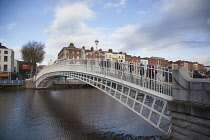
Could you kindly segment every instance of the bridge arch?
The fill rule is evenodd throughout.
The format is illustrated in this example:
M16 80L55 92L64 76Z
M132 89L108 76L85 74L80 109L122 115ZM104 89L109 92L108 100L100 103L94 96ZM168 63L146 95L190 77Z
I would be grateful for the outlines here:
M78 79L97 88L118 101L127 107L147 121L154 126L167 135L169 135L171 127L171 121L170 123L171 118L167 109L167 101L173 98L169 95L172 93L166 94L159 92L163 89L152 90L143 86L150 83L151 79L146 83L140 83L144 77L137 75L131 75L129 72L122 69L117 71L114 66L106 67L102 67L98 61L94 62L94 64L91 64L91 60L89 63L84 63L83 64L84 60L80 61L80 63L72 62L72 60L67 61L59 62L46 68L38 74L35 80L36 88L47 88L52 83L54 78L61 76L66 76ZM154 82L158 83L157 79L154 79ZM131 66L127 65L128 69ZM136 70L139 67L135 67ZM160 85L157 86L160 87Z

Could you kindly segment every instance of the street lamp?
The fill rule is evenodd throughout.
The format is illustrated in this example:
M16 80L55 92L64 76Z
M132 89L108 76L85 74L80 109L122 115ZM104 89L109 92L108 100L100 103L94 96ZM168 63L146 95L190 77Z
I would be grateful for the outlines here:
M97 50L97 46L99 42L98 40L95 40L96 48L96 52ZM100 52L99 54L99 60L100 58Z
M96 48L97 51L97 46L99 42L98 40L95 40Z
M66 59L66 55L67 51L65 49L64 51L65 57Z

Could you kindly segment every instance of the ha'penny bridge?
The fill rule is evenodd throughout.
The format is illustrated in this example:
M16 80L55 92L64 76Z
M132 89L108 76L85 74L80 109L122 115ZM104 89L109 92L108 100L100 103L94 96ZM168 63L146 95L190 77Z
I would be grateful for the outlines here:
M112 61L96 60L91 59L83 60L74 59L68 60L58 61L52 65L46 67L35 77L26 83L30 88L33 84L33 88L40 89L51 87L54 81L59 77L64 77L75 78L84 82L97 88L118 101L124 105L161 131L168 136L175 139L204 139L209 138L210 134L210 80L208 79L192 79L184 68L173 70L173 76L171 71L164 67L154 66L145 66L133 63Z

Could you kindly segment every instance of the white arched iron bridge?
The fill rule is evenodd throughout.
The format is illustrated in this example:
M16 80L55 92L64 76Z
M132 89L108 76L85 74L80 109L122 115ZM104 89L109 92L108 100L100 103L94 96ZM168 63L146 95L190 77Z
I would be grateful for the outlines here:
M58 61L52 65L46 67L34 78L37 90L39 88L47 88L51 86L54 80L58 77L68 77L75 78L95 87L107 94L121 103L127 107L140 116L155 127L164 133L169 136L171 128L171 118L167 109L167 101L172 100L172 86L170 80L172 73L163 67L145 66L137 64L122 62L113 61L105 60L107 61L99 60L83 60L74 59L70 60Z

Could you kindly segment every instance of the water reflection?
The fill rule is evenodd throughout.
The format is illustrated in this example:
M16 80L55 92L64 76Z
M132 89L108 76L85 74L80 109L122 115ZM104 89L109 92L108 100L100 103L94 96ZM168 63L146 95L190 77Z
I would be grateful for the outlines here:
M98 140L105 139L163 139L163 134L134 113L104 93L96 89L73 89L69 90L1 90L0 97L0 138L4 140L17 139L24 140L33 139L31 140L50 139L77 139L75 140L84 139Z

